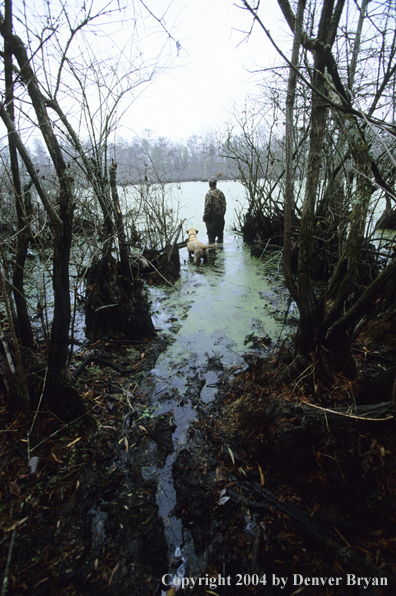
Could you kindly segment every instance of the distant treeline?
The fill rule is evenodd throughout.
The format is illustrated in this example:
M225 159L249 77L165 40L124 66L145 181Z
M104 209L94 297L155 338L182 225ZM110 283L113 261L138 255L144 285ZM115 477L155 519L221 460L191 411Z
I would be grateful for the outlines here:
M164 137L149 139L134 138L129 141L124 141L110 147L110 152L114 154L114 158L118 165L118 181L122 184L134 184L144 182L177 182L206 180L215 174L223 178L234 178L237 174L233 162L226 157L219 144L213 138L194 135L185 143L176 142Z
M114 161L117 165L117 180L119 185L196 181L205 181L215 174L219 179L240 180L240 154L236 160L235 145L242 146L244 141L235 136L231 147L229 138L225 141L215 137L214 133L209 133L205 136L192 135L185 143L173 141L164 137L155 137L150 135L146 138L135 137L120 140L116 143L110 143L100 157L102 163ZM50 181L55 179L55 171L50 158L41 141L36 140L30 150L32 160L42 180ZM89 181L83 177L79 164L80 158L67 147L63 146L66 161L77 184L84 187L89 186ZM97 161L100 148L85 144L86 152ZM268 158L268 149L264 150L267 140L263 138L260 161L265 162ZM246 162L246 156L242 154L242 161ZM276 177L276 171L270 173ZM261 171L265 169L261 163Z
M220 178L234 179L238 174L233 160L227 158L219 143L212 138L193 135L186 143L176 142L164 137L122 139L116 143L109 143L107 151L102 153L101 160L109 162L114 161L117 165L117 181L121 185L148 183L193 181L206 180L215 174ZM55 171L50 158L44 146L40 140L36 140L30 150L31 158L42 180L50 181L55 178ZM63 146L65 158L76 182L82 186L86 186L90 183L82 175L79 166L79 159L68 147ZM99 149L85 144L86 153L97 160Z

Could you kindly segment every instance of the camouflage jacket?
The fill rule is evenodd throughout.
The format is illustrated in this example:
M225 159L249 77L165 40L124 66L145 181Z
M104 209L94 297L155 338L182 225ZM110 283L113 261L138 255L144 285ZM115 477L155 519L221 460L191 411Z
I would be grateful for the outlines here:
M204 209L203 220L206 221L220 216L224 216L226 209L226 201L224 193L220 190L216 188L211 188L207 193L205 197L205 204Z

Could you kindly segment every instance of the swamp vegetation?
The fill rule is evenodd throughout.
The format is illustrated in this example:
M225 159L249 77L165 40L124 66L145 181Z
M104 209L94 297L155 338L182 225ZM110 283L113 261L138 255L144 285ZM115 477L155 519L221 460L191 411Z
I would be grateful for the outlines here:
M11 1L5 0L1 23L4 94L0 116L6 131L1 172L1 286L0 458L2 594L95 595L173 594L184 578L205 577L193 594L280 594L271 577L288 578L284 593L360 595L364 577L373 594L388 594L395 590L396 459L395 418L396 389L395 122L396 27L393 3L385 1L381 14L370 0L358 7L342 0L317 3L278 1L291 35L291 59L278 50L286 68L275 69L251 107L248 103L207 151L225 169L215 172L220 182L235 176L247 195L236 211L232 228L204 265L189 263L183 235L188 224L170 186L148 165L129 189L118 178L117 152L110 140L119 126L117 108L138 83L110 60L96 68L93 45L84 48L91 61L81 58L80 35L109 14L83 6L73 25L62 4L59 15L49 11L38 36L40 51L33 51L27 16L13 19ZM41 173L37 154L29 150L23 122L25 116L45 145L49 167ZM263 21L261 8L243 0L240 7L252 16L252 24L273 40ZM70 91L76 88L77 121L65 103ZM49 24L69 37L65 45L55 35L43 38ZM210 585L209 578L233 577L229 585ZM314 578L341 578L333 589ZM94 83L97 105L82 81ZM122 190L134 197L123 202ZM237 586L238 574L249 579ZM84 120L87 139L79 132ZM292 577L304 579L292 587Z

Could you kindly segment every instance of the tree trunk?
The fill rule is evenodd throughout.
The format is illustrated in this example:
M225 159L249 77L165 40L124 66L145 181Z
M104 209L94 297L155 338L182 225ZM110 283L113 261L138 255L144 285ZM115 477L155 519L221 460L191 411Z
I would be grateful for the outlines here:
M111 225L117 234L120 253L120 264L109 253L99 262L94 262L88 271L85 310L86 335L90 338L118 336L123 336L129 339L138 339L155 336L155 330L150 314L150 309L141 280L132 278L129 249L126 240L123 219L118 196L116 173L117 165L113 162L110 168L110 187L114 205L113 212L115 221L111 220Z
M130 256L126 240L122 214L118 196L116 176L116 163L111 164L109 169L110 185L106 173L101 170L106 167L101 161L101 156L97 154L95 160L88 159L74 130L60 107L55 100L49 100L47 104L54 109L64 124L76 149L81 156L88 178L92 184L103 213L105 237L101 260L92 264L87 275L87 287L85 308L86 316L86 336L92 338L115 335L124 335L129 338L155 337L155 329L150 316L150 309L141 280L133 280L129 262ZM114 235L118 235L120 254L120 270L111 253ZM110 193L113 200L113 207L111 204ZM104 142L103 151L106 151Z
M324 336L331 325L341 314L345 303L355 285L364 236L368 205L370 200L372 190L371 179L371 158L369 154L369 148L365 141L363 134L359 128L354 117L337 112L336 116L347 133L348 141L355 162L357 173L356 183L350 219L350 229L344 252L340 259L327 289L321 301L320 311L319 336Z
M316 345L316 339L315 335L317 315L317 304L312 283L312 261L314 242L315 218L315 211L318 189L322 154L328 108L323 100L327 95L324 72L328 62L342 10L344 0L339 0L334 10L334 0L325 0L323 3L317 39L312 40L304 33L304 46L314 53L314 69L312 91L312 102L310 131L311 135L307 171L307 178L299 238L298 284L296 299L300 314L300 320L295 342L296 352L304 358ZM292 31L295 29L296 20L288 0L278 0L279 5Z
M1 265L0 266L0 285L7 314L12 341L15 363L13 359L2 329L0 329L0 336L4 352L4 358L7 365L7 370L9 397L9 407L11 411L21 410L28 418L31 418L32 412L28 387L22 361L19 343L15 331L8 293L6 288Z
M45 396L50 409L62 418L64 414L64 409L69 412L71 404L63 403L65 390L59 396L59 388L67 385L66 364L68 356L69 333L71 312L69 285L69 261L72 233L73 207L66 196L60 203L60 215L63 225L56 228L54 232L53 275L53 285L55 306L51 334L51 343L48 358L48 371ZM76 415L80 413L81 409L77 408ZM57 393L53 390L57 386Z
M34 344L33 333L28 312L26 299L24 289L24 268L27 256L30 235L29 234L29 224L25 216L24 209L22 203L22 197L17 193L16 199L17 205L18 227L18 239L13 276L14 296L18 319L19 335L22 344L26 347L32 348Z
M67 421L84 411L83 404L77 393L68 384L66 371L70 320L69 268L73 212L73 196L72 181L66 168L61 149L56 137L42 97L38 81L32 68L22 41L17 35L11 35L12 51L16 58L20 69L20 75L27 88L37 118L38 124L55 167L60 188L59 193L59 214L54 209L42 188L25 149L11 122L1 114L9 130L12 130L19 152L29 171L54 227L53 283L55 304L49 353L48 371L45 394L49 407L62 419Z
M126 238L122 213L119 201L117 186L116 172L117 164L113 161L110 167L110 185L114 208L114 215L116 231L118 238L121 267L121 272L126 282L130 284L132 280L131 277L131 272L129 262L129 253Z
M384 190L386 205L383 213L375 225L375 230L389 229L396 230L396 209L393 208L392 203L394 192L393 187L395 183L396 175L395 168L387 182L385 181L376 163L373 160L372 165L372 171L377 185Z
M372 309L376 301L384 292L389 281L393 279L396 273L396 258L394 258L382 271L379 275L369 286L360 297L353 305L346 314L342 316L333 324L328 333L328 335L334 344L344 340L345 336L352 327L356 325L361 318Z
M300 318L296 341L296 349L299 354L306 354L314 347L314 333L316 322L316 312L317 304L312 283L312 253L314 244L315 214L316 199L318 191L319 179L326 124L327 107L323 104L323 100L313 91L312 96L311 127L311 136L307 170L307 177L305 195L299 238L298 283L298 289L297 302L300 314ZM314 87L324 93L325 89L323 76L324 64L319 53L315 54L315 64Z
M24 291L24 267L27 255L29 239L29 231L28 222L26 219L24 209L16 146L12 135L8 135L11 170L15 196L18 227L17 249L16 253L13 278L14 296L18 319L18 334L22 343L26 347L33 347L33 334L27 307L26 299ZM4 36L4 59L5 79L6 87L5 92L7 111L10 119L14 124L14 90L12 66L12 23L11 0L6 0L5 5Z
M284 209L284 234L283 263L285 279L288 289L293 299L297 301L297 289L292 276L292 257L291 253L294 189L293 148L292 149L293 133L293 110L294 106L297 75L295 68L291 67L289 73L289 77L286 104L286 175ZM299 0L297 12L296 23L294 29L294 38L291 63L293 67L297 67L302 32L303 18L305 6L305 0Z

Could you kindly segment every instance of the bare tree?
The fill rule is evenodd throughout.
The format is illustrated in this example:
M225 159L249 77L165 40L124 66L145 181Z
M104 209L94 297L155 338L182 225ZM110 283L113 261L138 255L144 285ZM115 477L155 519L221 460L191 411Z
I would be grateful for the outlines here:
M14 191L18 225L17 248L15 260L13 280L14 290L14 298L18 315L19 329L19 334L23 345L27 347L33 347L33 334L31 326L25 297L23 276L24 266L27 254L29 239L29 226L20 176L17 149L13 138L10 134L8 138L11 172ZM6 0L5 5L5 13L3 26L4 46L5 103L8 116L11 122L15 125L14 92L14 82L12 58L12 25L11 0Z
M220 154L224 156L231 165L231 172L245 188L248 206L246 210L238 214L239 227L246 242L256 241L258 235L270 240L274 244L281 244L283 232L283 221L282 202L280 194L280 182L283 176L280 166L283 161L283 152L282 139L277 138L276 125L278 117L277 110L277 97L270 97L270 107L264 112L257 108L256 98L252 101L246 101L242 109L235 107L232 122L228 124L227 130L220 149ZM268 114L273 115L271 120Z
M48 354L48 367L44 390L44 397L49 408L61 418L69 420L85 410L76 391L71 387L67 371L70 319L69 265L75 204L75 170L67 160L65 141L72 141L73 154L68 154L71 161L77 152L91 185L101 183L104 211L108 216L109 235L119 234L121 251L126 251L116 193L111 196L108 174L110 164L106 163L101 172L96 172L108 155L102 149L107 147L109 136L123 110L117 112L124 94L115 95L108 74L114 66L110 60L104 87L108 92L106 104L88 88L89 76L95 70L94 51L87 53L81 51L83 44L88 48L89 42L85 35L94 29L97 34L103 34L101 27L111 14L120 16L119 26L126 17L126 9L109 4L95 12L93 4L83 4L77 14L73 14L65 3L48 6L41 29L39 16L31 17L27 9L16 22L20 28L25 18L25 43L12 29L11 1L6 2L6 18L1 20L1 34L5 41L6 101L0 105L0 116L6 128L10 142L11 159L20 233L16 272L23 277L23 256L26 252L27 210L23 203L23 192L17 167L16 150L46 211L53 234L53 265L52 276L55 305ZM51 160L56 179L52 181L54 191L49 193L45 182L34 166L26 146L23 126L35 124L37 134L41 135ZM102 136L95 146L97 160L90 163L81 140L86 131L82 126L73 138L71 120L78 124L85 113L86 124L91 124L90 117L94 118L94 128L99 116ZM137 52L140 62L123 77L135 77L137 83L148 82L158 69L158 46L150 65ZM94 112L83 112L81 103L70 103L71 77L82 77L81 95L87 99L85 106L95 106ZM133 24L136 28L143 18L139 12L144 3L136 2L130 6L135 11ZM23 296L23 283L16 278L21 299L18 315L22 319L26 305ZM16 119L13 113L13 94L18 84L20 113ZM119 65L126 57L133 59L132 42L130 55L118 55ZM67 115L61 108L62 104L72 106ZM32 343L25 330L25 344ZM78 61L82 55L89 63ZM124 272L127 265L123 257ZM125 87L131 92L132 85ZM29 321L25 327L29 332Z
M283 58L305 87L311 89L310 124L310 141L302 218L298 237L299 253L297 284L290 275L290 250L285 251L285 266L289 289L299 308L300 320L295 342L297 358L289 370L293 375L299 366L303 366L314 351L328 374L332 366L353 375L353 367L349 358L348 332L351 327L338 326L338 332L342 327L343 337L332 332L332 326L353 298L365 235L368 210L373 188L372 181L374 175L378 185L384 187L383 181L378 165L370 149L370 127L376 127L384 134L392 135L396 133L392 120L376 116L381 98L386 101L386 87L380 82L374 84L373 69L380 64L386 79L394 74L394 30L389 24L390 12L383 17L387 22L386 43L384 37L382 48L366 68L362 68L357 72L358 57L363 50L364 12L369 5L366 1L358 14L352 54L346 52L334 59L341 46L340 26L345 0L325 0L321 8L319 23L315 24L313 13L306 15L306 24L301 36L301 45L313 58L303 65L289 59L277 48ZM316 297L312 280L312 265L318 220L318 199L321 186L325 133L331 121L342 142L338 146L341 155L334 172L342 167L347 153L352 156L354 180L347 239L326 290L320 299ZM296 16L287 0L277 0L295 39L299 37ZM259 15L259 6L253 7L245 0L243 6L252 13L254 20L277 46ZM378 27L372 18L368 27ZM364 93L359 95L357 80ZM347 144L344 151L341 136ZM354 85L354 89L348 90L348 85ZM290 208L290 195L286 201ZM365 46L370 48L370 39Z
M19 68L19 75L26 86L43 137L55 167L59 184L59 211L55 210L42 187L24 146L11 120L2 105L1 117L20 154L42 200L50 218L54 229L53 276L53 285L55 301L54 315L48 361L48 369L46 393L49 406L59 415L69 419L83 410L77 393L71 390L66 378L66 366L68 351L68 337L70 321L69 260L73 214L73 192L72 183L57 139L54 134L37 79L31 67L25 48L19 36L13 35L9 39L11 50L17 61Z

